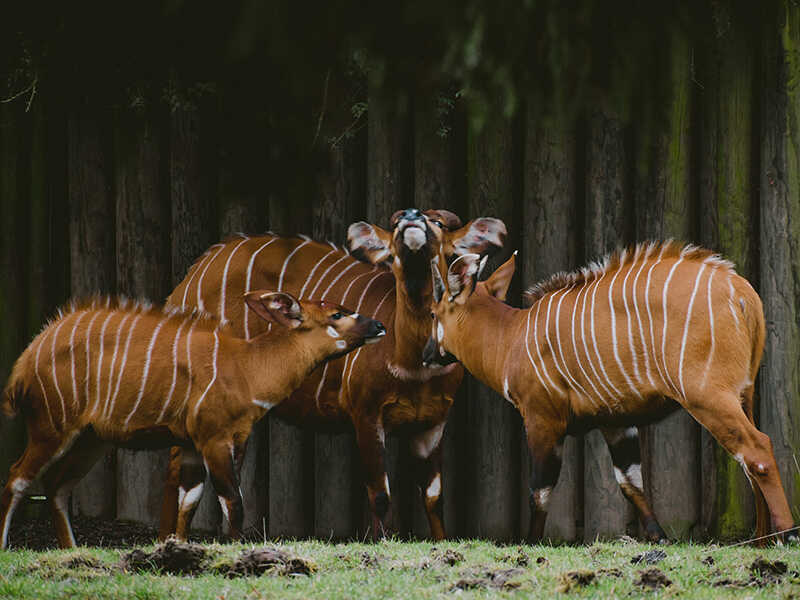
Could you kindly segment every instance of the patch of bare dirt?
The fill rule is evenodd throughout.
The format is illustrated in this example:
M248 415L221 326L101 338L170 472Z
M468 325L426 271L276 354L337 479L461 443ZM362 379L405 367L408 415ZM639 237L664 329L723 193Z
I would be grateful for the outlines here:
M753 576L758 577L764 580L780 581L786 573L788 568L786 563L782 561L770 561L759 555L750 566L750 570Z
M525 572L521 569L514 568L514 569L486 570L476 572L471 575L458 580L450 587L450 591L481 589L514 589L520 587L520 582L513 581L513 578Z
M603 568L598 570L597 573L598 575L607 576L618 578L623 577L623 571L615 566L610 568Z
M441 551L435 547L431 549L431 555L434 560L448 566L453 566L464 560L464 555L457 550L449 549Z
M585 586L590 584L596 579L596 574L594 571L586 570L577 570L561 573L558 578L559 583L556 589L558 592L565 593L569 592L571 589Z
M657 589L670 586L673 582L659 569L654 567L639 573L639 579L635 581L635 585L645 588L652 589Z
M123 570L131 572L136 571L156 571L174 574L194 574L204 570L207 553L206 548L199 544L188 542L182 542L174 538L170 538L165 542L157 546L151 553L140 549L135 549L125 554L120 561L120 566Z
M264 574L277 575L310 575L315 571L315 567L308 561L284 551L276 549L263 548L244 551L225 572L228 577L247 576L259 576Z

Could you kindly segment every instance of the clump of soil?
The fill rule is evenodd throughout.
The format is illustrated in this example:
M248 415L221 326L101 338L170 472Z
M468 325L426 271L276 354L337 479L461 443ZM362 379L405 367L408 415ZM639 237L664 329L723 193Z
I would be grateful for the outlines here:
M646 570L639 573L639 580L634 583L637 585L645 588L656 589L672 585L672 581L659 569L654 567Z
M599 569L596 574L600 575L611 576L611 577L620 578L624 576L622 570L616 567L607 568Z
M433 559L448 566L453 566L464 560L464 556L461 552L451 549L441 551L434 547L431 550L431 554Z
M360 562L362 567L367 567L372 568L379 567L384 558L376 554L370 554L367 552L363 552L361 555Z
M150 553L140 549L136 549L122 556L120 567L126 571L154 570L174 574L193 574L203 570L207 554L206 549L201 545L193 543L182 542L174 538L170 538L165 542L159 545Z
M273 575L310 575L315 571L315 567L307 561L284 551L276 549L263 548L244 551L233 563L225 573L228 577L247 576L259 576L267 573Z
M667 558L667 553L659 549L655 549L632 557L631 564L639 564L643 562L650 564L655 564Z
M520 567L526 567L530 565L530 560L527 554L526 555L520 547L515 555L507 554L500 559L504 562L512 563Z
M761 556L758 556L753 562L750 567L750 570L753 576L759 576L765 580L772 580L779 581L787 571L787 564L782 561L778 561L772 562L767 560Z
M709 566L714 566L715 564L715 560L712 555L707 555L701 562L706 565Z
M555 590L564 593L568 592L573 588L585 586L590 584L595 580L596 576L595 572L588 570L577 570L561 573L558 578L560 583Z
M457 581L450 587L450 591L477 589L513 589L519 587L520 583L515 581L511 581L514 577L524 572L523 569L510 569L492 570L482 571L471 576L465 577Z
M546 557L542 556L538 556L536 560L536 564L541 565L545 565L549 564L549 560Z

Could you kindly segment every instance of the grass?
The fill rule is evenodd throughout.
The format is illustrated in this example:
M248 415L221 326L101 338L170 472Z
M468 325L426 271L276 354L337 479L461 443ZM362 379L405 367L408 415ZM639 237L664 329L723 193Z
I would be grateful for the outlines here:
M209 544L208 570L196 576L180 576L151 572L125 573L118 565L126 551L84 548L68 551L0 551L0 598L113 598L150 599L209 598L395 598L492 597L550 597L564 593L574 597L633 598L641 597L750 598L800 598L800 552L795 547L727 548L705 545L681 544L659 547L631 542L604 542L586 546L500 546L484 541L465 540L442 543L385 541L377 544L332 544L310 541L269 544L311 562L316 571L311 575L228 577L218 573L251 544ZM750 566L759 555L770 561L785 561L789 571L778 580L768 581L751 573ZM648 568L658 568L673 584L651 590L634 584ZM635 555L662 548L667 556L655 565L632 565L631 560ZM713 583L725 580L736 582L743 587L715 587ZM564 575L579 570L583 575Z

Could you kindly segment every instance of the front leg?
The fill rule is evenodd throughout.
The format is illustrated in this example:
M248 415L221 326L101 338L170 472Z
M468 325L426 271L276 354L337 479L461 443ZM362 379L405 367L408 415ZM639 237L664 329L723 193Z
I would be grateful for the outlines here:
M187 539L190 524L203 493L205 474L205 470L202 457L194 449L184 449L181 454L179 465L177 507L178 511L174 533L178 538L183 540Z
M384 454L385 450L383 426L379 418L363 419L356 423L356 432L357 442L365 479L371 516L371 535L374 542L386 535L390 521L391 501L388 478L385 468Z
M539 420L531 420L525 419L525 423L528 443L531 459L530 467L531 471L529 485L530 495L529 499L531 512L528 540L531 544L540 542L543 536L544 527L551 493L557 482L560 473L564 434L563 428L557 427L550 423Z
M442 463L442 454L441 441L445 424L441 423L432 428L414 436L410 440L410 450L415 459L414 471L416 480L423 499L430 527L431 537L436 541L445 539L445 532L443 514L442 485L441 471Z
M236 467L237 459L240 449L235 449L233 439L226 439L216 439L212 442L204 445L201 450L204 463L209 473L212 484L217 495L223 513L229 525L229 537L236 540L241 536L243 520L243 507L238 474Z

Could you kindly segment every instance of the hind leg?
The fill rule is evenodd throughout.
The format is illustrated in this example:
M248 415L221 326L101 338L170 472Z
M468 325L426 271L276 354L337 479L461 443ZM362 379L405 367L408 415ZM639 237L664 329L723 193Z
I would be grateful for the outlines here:
M780 531L793 527L793 520L779 474L769 437L756 429L743 411L738 397L732 393L722 393L711 402L707 401L696 402L691 398L687 399L687 409L741 465L754 488L759 488L755 498L758 502L760 491L767 505L771 522L771 531Z
M20 501L23 499L25 491L43 468L67 446L71 440L64 440L64 438L38 440L33 437L29 428L29 439L28 444L21 458L11 467L6 485L0 497L0 549L6 549L8 545L8 532L13 514Z
M175 446L170 449L170 456L164 490L160 520L158 539L162 541L166 539L170 534L176 533L179 507L179 489L181 478L182 455L183 453L181 447Z
M653 512L644 494L641 470L641 456L638 427L633 427L627 428L605 428L601 429L611 454L616 479L624 496L633 504L639 515L646 536L649 541L658 542L667 541L667 536L657 521Z
M74 487L86 474L103 454L106 446L95 434L91 429L87 429L80 435L72 446L55 462L47 468L42 477L42 483L49 502L53 522L61 548L71 548L76 546L75 540L70 523L68 503L71 492Z
M176 536L180 539L186 539L191 521L201 498L204 486L205 472L202 458L195 450L183 449L180 464L178 482L178 497L177 504L178 512L175 530Z

